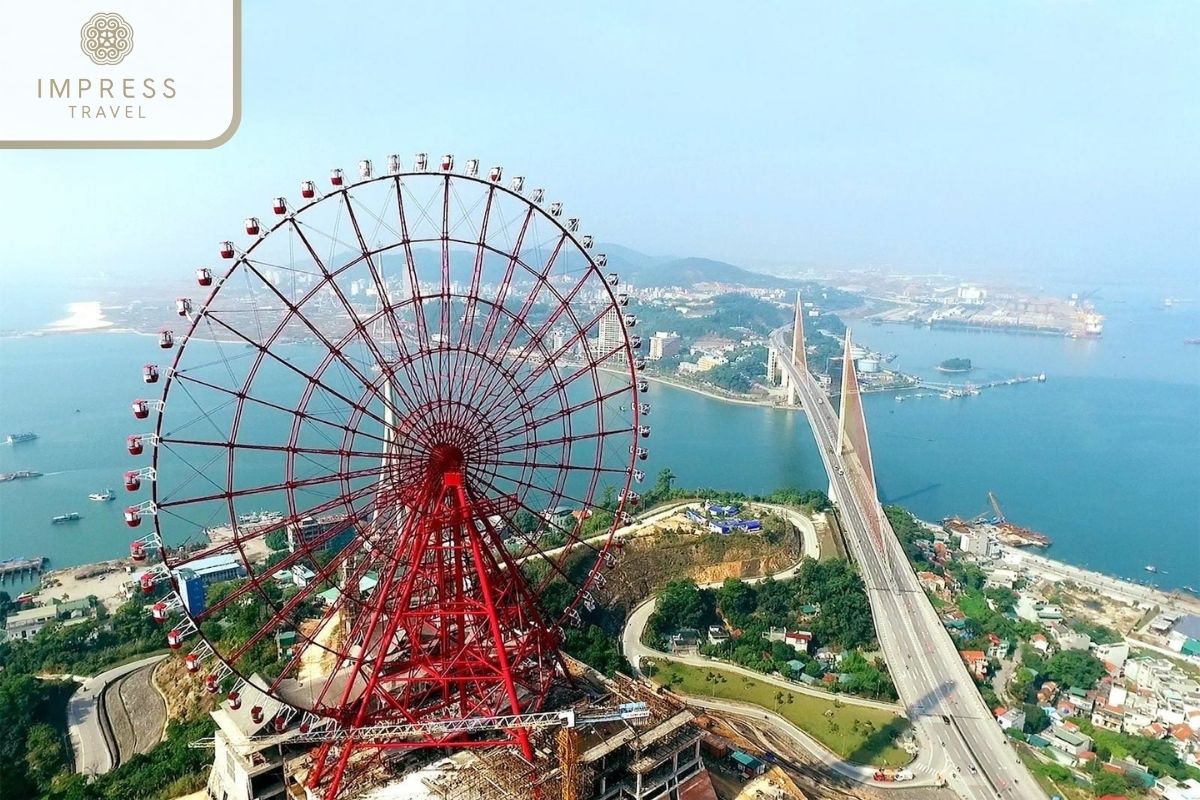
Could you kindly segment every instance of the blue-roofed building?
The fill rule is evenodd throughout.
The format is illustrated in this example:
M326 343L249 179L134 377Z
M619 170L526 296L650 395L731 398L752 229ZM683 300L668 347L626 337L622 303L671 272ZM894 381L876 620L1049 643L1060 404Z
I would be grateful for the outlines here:
M707 506L707 511L714 516L719 516L728 517L736 515L740 511L740 507L736 505L719 505L711 504Z
M197 576L205 585L245 577L247 573L244 565L239 557L233 554L221 554L198 559L187 564L186 568Z
M204 582L192 569L183 568L176 571L176 576L179 586L179 593L181 601L190 615L197 615L206 610L206 586Z

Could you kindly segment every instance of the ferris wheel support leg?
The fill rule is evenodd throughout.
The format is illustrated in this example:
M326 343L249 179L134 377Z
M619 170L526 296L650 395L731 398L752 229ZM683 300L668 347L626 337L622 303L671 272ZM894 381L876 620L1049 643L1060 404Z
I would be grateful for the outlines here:
M326 800L336 800L339 792L342 780L348 765L349 760L354 748L352 741L348 740L342 744L340 753L327 789L324 796Z
M518 715L522 713L513 678L510 664L499 622L488 571L483 567L484 559L478 533L472 524L466 527L480 583L480 587L490 627L496 646L496 653L504 686L513 715ZM516 730L516 736L523 755L529 763L535 762L527 730L521 728ZM454 479L457 501L463 509L470 510L471 506L462 483L461 473L453 477L447 474L447 483Z
M334 743L328 741L321 744L314 755L314 767L309 775L307 783L310 789L316 789L319 785L324 776L325 771L328 764L329 754Z

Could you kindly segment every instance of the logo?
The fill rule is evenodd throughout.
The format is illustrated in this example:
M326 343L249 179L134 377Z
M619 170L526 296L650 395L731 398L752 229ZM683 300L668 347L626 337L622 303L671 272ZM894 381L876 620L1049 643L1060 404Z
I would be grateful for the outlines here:
M83 25L80 36L81 40L81 49L97 65L118 65L133 49L133 28L118 13L97 13Z

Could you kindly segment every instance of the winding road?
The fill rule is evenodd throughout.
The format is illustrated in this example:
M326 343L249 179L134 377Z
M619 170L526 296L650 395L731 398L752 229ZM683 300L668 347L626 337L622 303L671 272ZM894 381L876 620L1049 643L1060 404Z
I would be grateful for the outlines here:
M119 758L114 737L106 717L104 693L109 684L139 669L156 663L167 656L160 654L119 666L90 678L84 679L80 687L69 699L67 709L69 734L75 757L76 772L90 777L106 773L115 766Z

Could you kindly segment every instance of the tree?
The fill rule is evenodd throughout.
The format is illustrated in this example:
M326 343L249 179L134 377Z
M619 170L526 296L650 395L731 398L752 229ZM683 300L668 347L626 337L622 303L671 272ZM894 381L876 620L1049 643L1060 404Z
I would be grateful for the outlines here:
M756 593L754 587L736 578L726 578L721 588L717 592L717 607L726 618L734 625L738 627L744 626L756 609L757 605Z
M1125 776L1102 770L1092 776L1091 787L1093 794L1097 797L1108 795L1122 795L1131 788L1129 783Z
M1035 734L1040 732L1046 728L1049 724L1049 719L1045 711L1039 706L1035 704L1026 703L1023 707L1026 717L1023 729L1026 734Z
M658 596L655 612L651 616L649 623L653 631L660 635L665 635L683 628L701 628L711 616L710 603L691 579L682 579L669 582Z
M1091 689L1101 677L1106 674L1105 664L1089 652L1082 650L1066 650L1055 654L1046 663L1046 672L1063 687L1079 687L1085 689Z
M662 499L667 497L670 493L677 477L669 467L665 467L658 473L653 491L655 497Z
M268 533L264 540L267 546L274 551L280 551L288 549L288 543L286 531L282 529L277 529Z

